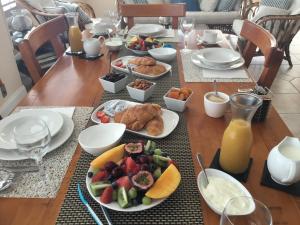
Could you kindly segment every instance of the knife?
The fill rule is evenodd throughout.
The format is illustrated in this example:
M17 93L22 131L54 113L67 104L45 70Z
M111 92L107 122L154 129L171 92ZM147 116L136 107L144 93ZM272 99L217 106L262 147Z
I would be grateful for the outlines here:
M80 198L80 199L82 202L86 207L89 213L90 213L97 225L103 225L103 224L93 210L90 206L87 201L84 197L80 187L80 185L78 182L77 187L78 194Z

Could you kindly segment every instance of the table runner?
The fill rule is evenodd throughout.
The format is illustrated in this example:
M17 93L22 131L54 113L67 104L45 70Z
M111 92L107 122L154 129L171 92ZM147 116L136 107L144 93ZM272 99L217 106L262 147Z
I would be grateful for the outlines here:
M171 158L175 160L179 167L182 178L181 183L177 190L171 196L158 206L141 212L127 213L108 210L113 224L143 225L172 224L203 224L202 214L200 206L200 195L197 187L196 178L194 173L194 169L186 126L183 114L180 114L180 120L176 129L167 137L163 139L155 140L157 146L170 155ZM85 177L90 163L94 157L83 151L77 164L77 168L73 176L64 202L57 220L57 225L76 224L95 224L95 223L80 201L76 189L77 182L79 182L89 203L104 224L108 224L107 223L98 204L88 194L85 184ZM160 104L164 108L163 100L163 96L171 86L179 86L178 70L176 61L172 65L173 74L170 73L157 80L157 85L154 94L148 101ZM120 99L131 100L126 89L116 94L105 93L100 104L111 99ZM120 143L132 140L145 139L126 132ZM124 47L119 56L131 54Z
M38 198L54 198L59 190L61 183L64 177L70 162L78 144L78 136L80 132L84 129L90 117L93 107L76 107L74 114L73 113L74 130L71 136L63 145L49 153L43 157L43 165L45 168L45 173L49 175L50 183L43 183L43 185L39 186L37 184L41 179L41 172L17 173L14 179L14 183L9 188L5 190L0 193L0 197L15 197ZM0 160L0 166L30 166L35 165L33 160L9 161L4 160ZM22 107L17 108L21 109Z

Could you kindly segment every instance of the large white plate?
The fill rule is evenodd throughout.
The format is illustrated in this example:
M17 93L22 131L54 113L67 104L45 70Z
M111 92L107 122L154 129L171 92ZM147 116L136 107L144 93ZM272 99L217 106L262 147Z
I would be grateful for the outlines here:
M163 32L165 29L162 25L154 24L136 24L129 30L128 34L131 35L139 35L150 36L154 36L159 34Z
M171 71L172 67L171 65L158 61L155 62L158 64L163 65L166 69L166 71L158 75L151 75L139 73L132 70L132 74L139 77L150 79L155 79L159 78L164 75L170 71ZM126 67L124 68L118 67L115 65L117 61L121 60L123 64L124 65L126 66L127 65L129 60L136 57L137 56L123 56L125 57L121 57L111 62L111 66L115 69L122 72L129 73L128 68ZM132 65L132 69L134 66L135 65Z
M244 65L245 62L243 58L240 58L240 60L232 64L218 65L210 66L212 65L205 64L205 63L201 61L197 52L193 52L191 56L191 61L197 66L203 68L215 70L229 70L238 68Z
M205 63L210 65L217 64L226 64L233 63L239 60L240 60L241 56L240 53L235 51L231 49L225 48L203 48L205 49L200 49L198 52L198 57Z
M99 197L95 197L92 193L92 192L90 188L91 178L89 178L86 174L86 185L89 193L95 201L104 206L108 208L116 211L131 212L141 211L144 210L149 209L158 205L163 202L166 198L160 199L154 200L156 199L152 199L152 203L149 205L145 205L141 204L137 206L133 206L128 208L121 208L116 201L109 204L105 204L101 202ZM91 167L88 171L92 171Z
M172 111L162 108L162 117L164 124L164 128L163 133L157 136L154 136L147 134L146 130L136 131L126 129L126 131L142 136L149 138L158 139L159 139L163 138L169 135L176 127L179 121L179 117L178 114ZM109 104L113 102L114 101L120 101L120 99L115 99L117 100L112 100L104 103L95 109L91 116L91 120L96 123L101 123L101 121L97 118L96 113L99 111L103 110L105 104ZM121 100L125 101L128 106L133 106L141 103L136 103L136 102ZM114 122L113 118L111 118L111 122Z
M219 177L223 178L232 183L239 189L240 189L241 193L243 193L242 196L252 197L248 190L238 181L234 178L228 174L219 170L215 169L207 168L209 169L205 169L207 175L209 180L210 175L211 176ZM205 195L203 190L205 189L205 176L203 171L202 171L198 174L197 178L197 182L199 190L202 196L210 208L216 213L220 215L222 215L222 211L219 206L214 205L206 195Z
M74 128L74 124L72 119L67 116L62 114L63 120L64 120L62 128L57 135L52 138L50 143L48 147L48 152L50 152L61 146L63 144L68 140L73 132ZM0 149L0 159L5 160L21 160L28 159L24 156L19 154L16 149L9 150L5 149Z
M14 139L13 135L13 131L14 127L23 121L30 117L34 117L39 118L45 121L49 129L51 136L53 137L59 132L63 125L64 120L63 119L62 115L59 113L48 110L40 109L42 110L36 109L32 109L34 110L30 110L22 111L14 113L0 121L0 148L7 149L17 149Z

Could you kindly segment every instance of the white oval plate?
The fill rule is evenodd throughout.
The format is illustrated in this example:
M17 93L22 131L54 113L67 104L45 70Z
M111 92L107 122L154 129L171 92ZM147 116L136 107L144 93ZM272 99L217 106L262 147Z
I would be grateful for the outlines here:
M213 66L203 63L199 57L198 52L193 52L191 56L191 61L197 66L203 68L215 70L229 70L238 68L244 65L245 62L243 58L239 58L241 59L235 63L231 64L221 65L215 65Z
M211 176L221 177L233 183L240 189L243 194L244 192L243 196L252 197L248 190L238 181L234 178L228 174L219 170L209 168L204 170L206 171L208 178ZM224 210L221 210L210 202L207 197L204 193L203 190L205 187L205 176L203 171L202 171L198 174L197 178L197 182L198 188L201 194L205 201L212 210L219 215L222 215L222 211Z
M61 114L53 111L41 109L42 110L36 109L31 109L33 110L28 110L17 112L12 114L0 121L0 148L7 149L15 149L17 148L14 140L13 134L13 130L15 126L23 121L27 118L31 116L42 119L44 121L45 121L49 129L51 136L53 137L59 132L63 125L64 120Z
M162 25L154 24L136 24L129 30L128 34L131 35L139 35L150 36L157 35L163 32L165 29Z
M139 77L150 79L157 79L164 75L170 71L171 71L172 67L171 65L158 61L155 62L158 64L163 65L166 69L166 71L158 75L151 75L139 73L132 70L132 74ZM125 57L121 57L111 62L111 66L115 69L119 71L124 72L129 74L127 67L124 68L118 67L115 65L117 61L122 61L123 65L127 65L129 60L134 58L137 56L123 56ZM134 66L135 65L131 66L134 67Z
M116 201L109 204L105 204L100 201L100 197L95 197L92 193L91 189L90 188L91 178L89 178L86 174L86 186L90 195L95 201L107 208L117 211L130 212L134 212L146 210L156 206L163 202L166 198L160 199L154 200L156 199L152 199L152 203L149 205L145 205L141 204L137 206L133 206L128 208L121 208ZM90 167L88 172L92 171L92 169Z
M72 119L67 116L62 114L63 120L64 120L62 128L57 135L52 138L48 147L48 152L50 152L56 149L66 142L69 139L73 132L74 128L74 124ZM0 149L0 159L5 160L23 160L28 158L24 156L19 154L16 149L14 149L7 151L7 149Z
M225 48L205 48L199 50L198 53L199 56L204 63L216 64L226 64L233 63L239 60L240 60L241 56L240 53L231 49Z
M179 117L177 113L174 112L167 109L162 108L162 117L164 124L164 128L163 133L157 136L154 136L147 134L146 130L136 131L126 129L126 131L142 136L149 138L158 139L164 138L165 137L169 135L176 127L179 121ZM104 109L105 104L110 104L114 101L116 102L121 100L120 99L116 99L116 100L112 100L104 103L98 107L94 110L91 116L91 120L95 123L101 123L101 121L97 118L96 113ZM138 104L142 104L135 102L122 100L122 101L126 102L126 105L131 106L137 105ZM114 122L113 118L111 118L111 122Z

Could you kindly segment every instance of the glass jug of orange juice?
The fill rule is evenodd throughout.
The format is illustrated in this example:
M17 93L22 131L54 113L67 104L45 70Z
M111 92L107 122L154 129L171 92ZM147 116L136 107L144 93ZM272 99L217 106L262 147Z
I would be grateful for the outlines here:
M68 32L70 48L71 48L71 52L81 52L83 49L82 35L78 25L78 12L73 12L65 14L67 18L69 26L69 32Z
M223 137L221 147L219 162L221 166L225 171L236 174L243 173L247 168L249 163L250 157L250 152L252 145L253 139L251 127L251 121L253 116L258 108L262 103L262 99L256 95L247 93L238 93L230 96L230 101L232 113L232 119L225 131Z

